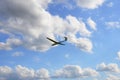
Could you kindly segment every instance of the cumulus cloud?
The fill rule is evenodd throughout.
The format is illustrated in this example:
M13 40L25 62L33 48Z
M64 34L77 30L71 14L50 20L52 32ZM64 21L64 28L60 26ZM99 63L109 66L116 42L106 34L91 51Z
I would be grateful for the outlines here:
M10 38L5 41L7 42L0 42L0 50L4 49L5 50L10 50L15 47L19 46L23 43L22 42L20 39L14 38Z
M62 68L63 69L56 70L55 75L52 77L59 78L80 78L89 77L93 77L98 76L98 72L90 68L86 68L82 69L80 66L74 65L67 65Z
M71 43L75 44L75 46L77 46L79 48L83 51L90 52L91 54L93 46L92 44L92 41L90 39L86 38L75 38L77 37L72 34L69 34L68 37Z
M93 9L97 8L102 5L105 1L106 0L53 0L53 2L57 3L61 3L66 5L64 6L71 9L75 9L73 8L77 7L85 9ZM72 3L69 2L73 1L72 2Z
M89 17L87 20L87 24L89 25L91 29L96 30L97 30L96 25L96 23Z
M44 68L39 69L37 70L33 70L35 69L25 67L20 65L18 65L13 69L7 66L0 66L0 79L7 80L15 80L13 79L18 80L49 80L53 78L53 79L56 78L81 78L94 77L98 76L98 72L96 70L89 68L83 68L83 70L80 66L76 65L67 65L65 66L61 69L57 70L53 73L51 74L53 75L50 75L48 70Z
M79 32L81 36L85 36L89 37L91 34L91 32L87 29L85 24L82 20L78 20L78 19L70 15L69 14L66 18L68 22L70 27L67 27L68 33L77 34L75 33Z
M11 68L7 66L0 66L0 80L6 80L6 77L10 77L10 74L13 73Z
M92 43L89 39L85 38L80 38L76 40L78 41L77 42L76 46L78 47L83 51L92 52L92 47L93 47Z
M102 63L97 66L97 70L103 72L112 72L119 73L120 71L120 69L117 64L113 63L108 64Z
M103 4L105 0L75 0L75 1L77 5L78 6L82 8L90 9L94 9L97 8Z
M93 78L91 79L97 80L98 76L100 80L99 74L100 75L97 71L91 68L81 68L80 66L76 65L65 65L63 68L55 70L55 71L50 74L50 73L47 69L43 68L37 69L37 70L30 68L19 65L18 65L16 66L14 67L16 68L12 68L8 66L0 66L0 80L47 80L60 78L61 79L65 78L68 79L72 78L72 79L76 78L74 79L79 78L77 79L87 78ZM106 67L103 67L103 65L105 66L105 63L104 65L102 62L102 64L98 65L97 68L98 71L113 72L115 73L111 74L113 73L106 73L106 79L104 80L118 80L120 79L119 75L120 75L117 69L119 68L114 64L110 64L106 65L106 66Z
M120 80L120 76L119 78L118 76L109 74L107 78L104 80Z
M9 74L13 71L12 70L10 67L6 66L0 66L0 75Z
M30 79L34 77L34 70L33 69L29 69L25 67L22 67L21 65L17 65L19 66L16 66L16 72L18 76L22 79L23 78Z
M43 68L41 69L36 71L36 75L38 79L40 78L42 80L42 79L49 80L50 76L48 70L47 70Z
M65 36L74 35L76 38L73 38L77 41L75 42L71 41L74 39L70 38L68 43L72 43L81 49L81 50L89 52L92 51L92 41L87 38L91 36L91 33L86 27L85 23L81 20L80 20L73 16L69 15L68 15L64 18L59 17L61 16L56 15L52 15L45 9L49 6L47 5L53 1L49 0L28 0L27 3L23 0L15 1L17 0L1 0L0 7L0 16L3 16L1 17L0 18L0 25L2 32L4 32L9 33L13 35L12 38L9 38L5 41L7 42L0 42L0 49L10 50L16 47L13 46L22 46L31 50L38 51L45 51L51 48L51 42L46 39L46 37L50 37L54 39L57 38L54 36L61 36L61 37ZM81 36L86 38L77 38L76 36L78 34ZM20 39L18 38L16 37L20 37Z
M20 66L22 65L18 65L14 68L16 69L11 69L10 67L6 66L0 66L0 79L3 80L49 80L49 74L48 70L44 69L45 68L41 69L35 71L34 69L30 69L26 67Z
M106 26L109 28L120 28L120 22L118 21L112 21L110 22L105 22Z

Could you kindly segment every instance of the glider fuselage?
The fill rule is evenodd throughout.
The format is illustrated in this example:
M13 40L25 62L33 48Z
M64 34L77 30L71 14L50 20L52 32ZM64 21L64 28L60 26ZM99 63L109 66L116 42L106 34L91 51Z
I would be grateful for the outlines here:
M59 45L66 45L61 42L67 41L67 37L66 36L64 41L59 41L59 42L54 40L47 37L47 39L53 42L52 46Z

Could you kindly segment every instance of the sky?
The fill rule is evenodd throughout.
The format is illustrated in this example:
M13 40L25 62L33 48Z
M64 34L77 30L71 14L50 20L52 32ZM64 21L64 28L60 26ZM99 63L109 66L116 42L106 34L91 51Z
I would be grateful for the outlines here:
M120 12L119 7L120 1L118 0L1 0L0 3L0 80L120 80L120 36L119 38L120 30ZM45 37L48 37L54 40L59 41L64 40L64 37L67 37L68 41L64 42L64 47L63 45L51 46L53 43Z

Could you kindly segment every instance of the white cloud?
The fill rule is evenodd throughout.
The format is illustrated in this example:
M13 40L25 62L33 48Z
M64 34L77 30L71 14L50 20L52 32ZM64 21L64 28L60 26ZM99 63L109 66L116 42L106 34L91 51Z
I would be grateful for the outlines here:
M27 79L32 80L41 80L39 79L44 80L49 80L49 74L48 70L44 69L45 68L37 70L36 71L32 69L30 69L26 67L24 67L20 65L19 65L17 66L16 67L16 72L19 78L22 80L24 79L25 80Z
M13 71L12 70L10 67L6 66L0 66L0 75L5 74L9 74Z
M50 77L48 70L47 70L43 68L41 69L36 71L36 75L35 75L37 78L43 80L41 79L48 80Z
M84 39L80 38L80 39L76 37L76 34L78 34L83 37L89 37L91 36L91 32L87 29L85 24L82 20L78 20L76 17L69 15L67 15L65 19L58 16L51 15L48 11L45 10L48 4L51 3L51 0L31 0L27 1L27 3L22 0L17 1L15 0L1 0L0 7L0 16L6 17L5 18L4 20L0 18L1 22L2 26L1 25L1 30L5 31L14 35L12 39L10 38L7 39L6 42L0 42L0 49L10 50L14 48L14 46L22 46L27 48L31 50L38 51L45 51L51 48L51 44L46 38L46 37L50 37L54 39L55 39L56 34L58 36L68 36L69 34L73 34L76 38L77 42L70 42L77 46L82 50L85 51L90 52L92 48L92 43L89 39L83 38ZM17 39L18 35L22 38L21 39ZM71 40L70 40L68 41L73 41ZM19 40L19 45L18 43ZM79 42L80 40L80 44Z
M75 0L75 1L77 5L78 6L82 8L93 9L97 8L103 4L105 0Z
M10 74L13 73L12 69L10 67L6 66L0 66L0 80L6 80L6 77L10 77Z
M22 56L25 55L21 52L16 52L11 55L14 57Z
M53 71L51 75L50 75L48 70L44 68L39 69L37 70L33 70L35 69L25 67L20 65L18 65L13 69L7 66L0 66L0 79L5 80L49 80L53 78L53 79L56 78L83 78L94 77L98 76L98 72L96 70L89 68L83 68L83 70L80 66L76 65L67 65L65 66L61 69L55 71L53 74Z
M69 41L74 44L76 45L74 46L76 46L82 50L83 51L92 53L90 52L92 52L93 44L92 46L92 41L89 40L91 39L85 38L75 38L77 37L72 34L70 34L68 35Z
M113 7L114 3L113 5L113 2L110 2L106 5L109 7Z
M118 76L109 74L107 78L104 80L120 80L120 76L119 78Z
M117 64L113 63L108 64L102 63L97 66L97 70L103 72L101 71L106 72L112 72L119 73L120 71L120 69Z
M82 51L92 52L92 47L93 47L92 43L89 39L85 38L79 38L77 41L77 42L76 46L80 48Z
M0 66L0 79L7 80L12 80L10 79L15 80L13 79L20 80L49 80L51 78L81 78L94 77L98 76L98 72L90 68L85 68L83 69L79 67L81 66L73 65L67 65L62 68L62 69L54 71L56 72L52 74L54 75L50 75L48 70L44 68L43 68L36 70L32 69L19 65L18 65L14 68L16 69L13 69L7 66Z
M108 22L104 23L106 24L108 28L120 28L120 22L116 21L110 21L112 22Z
M85 24L82 20L78 20L78 19L70 15L69 14L66 18L68 22L70 27L67 27L68 33L77 34L75 33L79 32L81 36L85 36L89 37L91 34L91 32L87 29Z
M120 51L118 51L117 54L117 58L116 59L120 60Z
M105 1L106 0L53 0L53 2L58 3L64 4L64 6L70 9L74 9L75 7L79 7L85 9L83 8L88 9L93 9L97 8L102 5ZM71 2L72 2L72 3L71 4Z
M89 25L91 29L96 30L97 30L96 25L96 23L89 17L87 20L87 24Z
M18 76L22 79L23 78L29 79L30 77L30 79L34 77L34 70L33 69L29 69L25 67L22 67L21 65L17 65L19 66L16 66L16 72Z
M67 78L71 79L69 78L75 79L73 78L77 79L76 78L80 79L85 78L83 79L87 78L91 78L95 80L102 78L98 75L101 75L95 70L91 68L81 68L80 66L76 65L65 65L63 68L59 69L56 70L51 72L51 75L50 73L47 69L43 68L35 70L35 69L30 68L19 65L15 66L15 68L12 68L8 66L0 66L0 80L46 80L61 78L59 79ZM114 63L106 65L103 63L97 66L97 68L98 71L103 71L107 72L105 74L106 79L104 80L120 80L120 76L119 78L120 74L119 74L120 72L120 71L116 70L118 69L118 65L116 68L116 64L112 64Z
M4 49L5 50L10 50L15 47L19 46L23 43L22 42L20 39L14 38L9 38L9 40L8 38L6 42L0 42L0 50Z
M0 80L49 80L49 74L48 70L44 69L45 68L41 69L35 71L34 69L30 69L26 67L20 66L22 65L17 65L15 69L11 69L10 67L6 66L0 66Z
M54 77L57 78L80 78L89 77L93 77L98 76L98 72L90 68L86 68L82 69L80 66L74 65L67 65L62 68L63 69L56 70Z

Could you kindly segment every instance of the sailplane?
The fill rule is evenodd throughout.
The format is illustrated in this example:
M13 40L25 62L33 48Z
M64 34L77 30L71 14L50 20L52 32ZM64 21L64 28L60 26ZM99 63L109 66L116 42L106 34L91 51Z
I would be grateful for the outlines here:
M59 45L66 45L64 44L62 43L66 41L67 41L67 36L66 38L65 36L63 41L56 41L52 39L47 37L47 39L53 42L52 46Z

